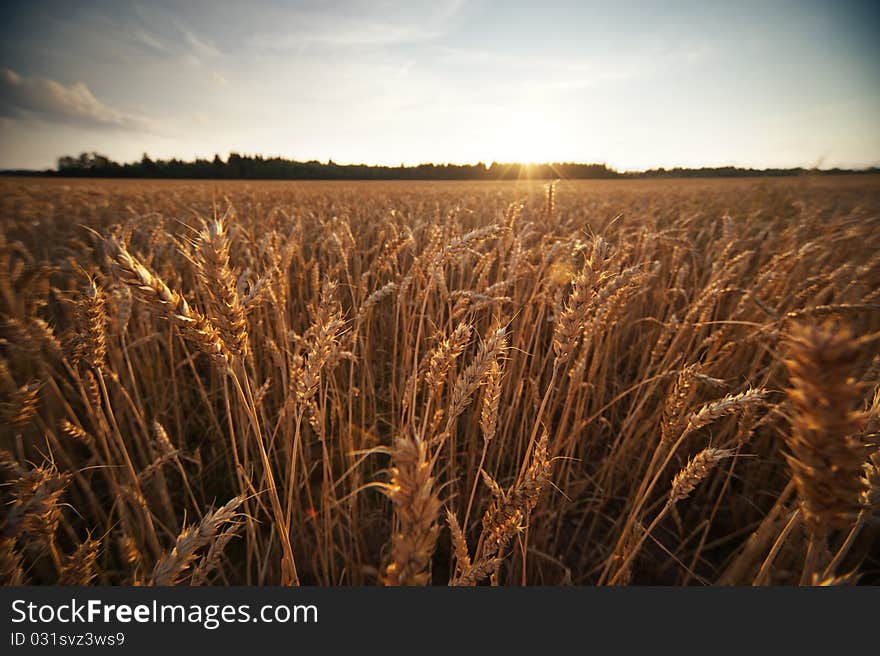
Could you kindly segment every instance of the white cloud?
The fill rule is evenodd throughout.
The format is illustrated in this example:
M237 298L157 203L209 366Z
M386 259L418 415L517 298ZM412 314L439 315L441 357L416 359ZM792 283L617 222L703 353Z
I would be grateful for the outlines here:
M144 119L113 108L95 97L84 81L78 81L68 86L52 79L28 78L6 68L0 70L0 116L8 118L34 118L49 122L82 127L144 131L149 128Z

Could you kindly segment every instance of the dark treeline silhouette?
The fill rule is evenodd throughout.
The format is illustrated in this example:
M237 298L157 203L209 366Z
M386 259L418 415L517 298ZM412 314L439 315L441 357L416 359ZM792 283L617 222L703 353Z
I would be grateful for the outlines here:
M275 157L269 158L231 153L225 161L215 154L213 160L199 159L187 162L178 159L153 160L145 154L139 162L118 163L101 154L90 152L75 157L67 156L59 158L57 170L35 171L3 171L7 174L73 177L216 179L242 179L403 180L506 180L529 179L596 179L787 176L809 173L832 174L880 172L877 167L862 170L840 169L823 170L798 168L782 169L758 169L733 167L653 169L637 172L619 172L601 163L523 164L519 163L437 164L430 163L413 166L389 166L358 164L341 165L334 162L298 161Z

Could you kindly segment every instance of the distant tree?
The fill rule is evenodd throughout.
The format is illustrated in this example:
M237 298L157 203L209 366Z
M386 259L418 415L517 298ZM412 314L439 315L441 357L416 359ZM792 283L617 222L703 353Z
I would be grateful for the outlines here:
M341 165L330 159L325 163L314 160L304 162L276 157L267 159L260 155L252 156L231 152L225 162L216 153L211 161L200 159L188 162L173 158L169 160L152 160L145 152L139 162L119 164L96 152L83 152L78 157L64 156L58 158L56 171L46 173L65 176L189 178L274 179L401 179L408 180L427 179L450 180L511 180L527 178L544 179L679 178L688 177L774 176L811 174L833 175L857 172L849 169L820 170L799 168L785 169L746 169L733 167L653 169L639 172L621 173L601 163L581 163L569 162L526 165L520 163L480 162L474 165L422 163L414 166L373 166L361 164ZM861 172L876 173L880 171L875 167Z
M58 165L57 167L59 171L69 171L78 168L78 161L76 158L69 156L63 156L58 159Z

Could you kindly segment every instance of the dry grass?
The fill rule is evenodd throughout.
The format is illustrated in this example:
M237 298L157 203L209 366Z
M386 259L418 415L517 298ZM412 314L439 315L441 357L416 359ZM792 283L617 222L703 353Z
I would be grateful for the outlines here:
M537 183L221 183L0 180L0 575L4 583L437 585L604 584L819 584L880 581L876 551L880 407L880 180L866 177L766 181L562 183L548 189Z

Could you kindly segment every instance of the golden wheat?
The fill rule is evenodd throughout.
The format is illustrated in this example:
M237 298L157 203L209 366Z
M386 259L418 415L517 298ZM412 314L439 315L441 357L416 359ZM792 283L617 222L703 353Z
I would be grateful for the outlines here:
M356 184L25 180L0 180L0 582L21 584L195 584L452 585L877 583L876 519L880 414L880 303L880 184L875 176L806 177L784 180ZM215 499L234 500L213 512Z

